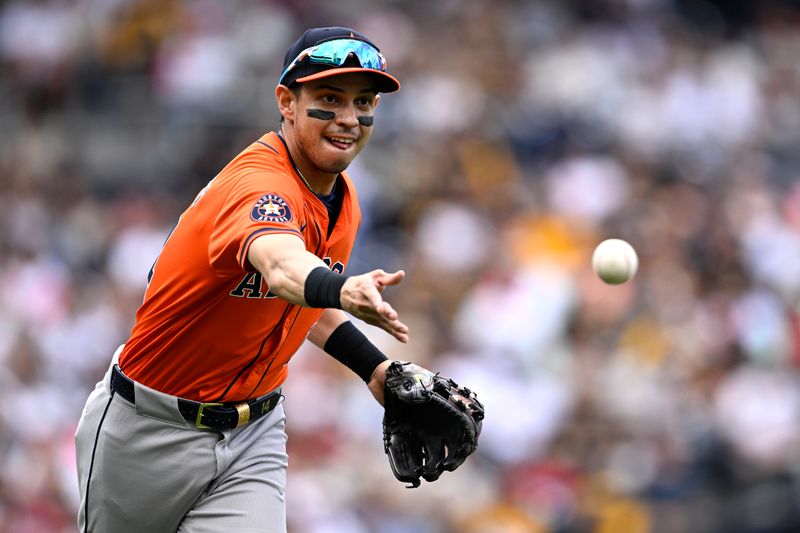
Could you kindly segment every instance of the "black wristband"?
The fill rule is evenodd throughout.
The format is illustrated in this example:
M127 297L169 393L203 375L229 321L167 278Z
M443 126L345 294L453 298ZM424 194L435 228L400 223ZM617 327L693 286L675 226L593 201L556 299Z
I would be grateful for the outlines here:
M348 320L337 327L330 335L324 346L324 350L329 354L355 372L363 380L368 383L375 369L379 364L388 359L379 349L368 340L366 336Z
M341 300L340 295L341 289L348 277L336 273L325 267L321 266L312 270L308 275L305 281L304 288L304 297L309 307L318 308L334 308L341 309Z

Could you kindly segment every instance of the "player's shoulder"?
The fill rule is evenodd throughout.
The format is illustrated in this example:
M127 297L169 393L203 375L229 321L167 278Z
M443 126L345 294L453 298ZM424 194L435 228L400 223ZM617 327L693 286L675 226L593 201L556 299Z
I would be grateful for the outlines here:
M274 172L280 174L285 174L289 173L290 163L287 153L279 137L273 131L255 140L234 158L229 165L231 171L255 171Z
M228 187L247 187L280 189L288 194L297 194L301 192L296 181L293 177L291 163L279 138L274 133L270 133L253 142L239 154L224 168L219 177L219 181Z

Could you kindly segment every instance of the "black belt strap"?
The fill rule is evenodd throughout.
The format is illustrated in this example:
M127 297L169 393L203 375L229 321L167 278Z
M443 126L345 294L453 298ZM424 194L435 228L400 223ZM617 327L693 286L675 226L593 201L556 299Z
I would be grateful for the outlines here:
M236 404L204 403L178 398L178 407L181 414L187 422L195 425L199 428L208 428L220 430L231 429L247 424L269 413L278 403L281 397L280 392L274 392L253 400ZM113 366L111 380L111 388L120 396L129 402L135 404L135 391L134 382L122 373L117 364Z

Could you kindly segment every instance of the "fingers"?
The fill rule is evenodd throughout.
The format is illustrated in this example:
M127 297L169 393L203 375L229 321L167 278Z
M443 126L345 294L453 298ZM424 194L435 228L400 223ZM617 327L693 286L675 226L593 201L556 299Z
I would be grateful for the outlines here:
M390 328L382 328L393 336L394 338L403 343L408 343L409 339L408 331L408 327L404 324L398 321L396 321L390 325Z
M384 287L399 284L405 276L405 272L401 270L393 273L387 273L382 270L375 270L369 273L351 278L353 282L348 281L343 289L343 309L372 325L379 327L391 335L400 342L407 343L409 339L407 326L400 321L397 311L387 302L383 300L381 293Z
M380 293L382 293L385 287L399 285L405 276L405 273L402 269L390 274L380 269L379 269L363 275L377 291L377 295L373 294L368 294L367 296L371 304L377 307L381 300Z
M378 313L381 315L385 322L379 326L392 335L401 342L407 343L409 338L408 334L409 330L407 326L399 320L399 315L389 303L385 301L381 301L377 308ZM396 285L400 283L405 276L405 272L401 270L391 274L385 274L378 282L379 291L382 291L383 286Z
M391 335L400 342L407 343L409 339L409 328L398 319L398 315L387 302L383 302L380 312L380 319L373 323ZM388 314L386 311L388 308Z
M404 343L408 341L408 334L409 330L407 326L399 320L399 316L389 303L384 301L381 304L378 309L379 312L385 321L386 327L380 326L399 340Z
M408 343L409 337L408 333L407 328L401 324L398 326L393 325L390 327L381 327L390 334L397 340L405 344Z
M376 307L379 313L388 320L392 321L397 320L398 314L392 307L389 303L385 301L381 301Z
M399 270L393 273L389 274L382 270L378 270L373 272L376 274L374 278L380 290L387 286L393 286L397 285L401 283L405 276L405 272L403 270Z

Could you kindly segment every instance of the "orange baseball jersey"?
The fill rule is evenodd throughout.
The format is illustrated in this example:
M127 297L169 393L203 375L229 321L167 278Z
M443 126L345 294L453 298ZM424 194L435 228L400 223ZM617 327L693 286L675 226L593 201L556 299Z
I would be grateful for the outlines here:
M130 337L120 355L119 364L125 374L150 388L195 401L238 401L258 397L278 387L287 378L287 364L323 311L294 305L271 294L262 275L247 261L248 248L256 237L273 233L296 234L304 240L306 249L322 259L332 269L342 273L349 258L361 217L355 189L344 172L340 178L344 181L342 207L332 233L328 238L328 213L324 204L301 180L294 169L282 139L272 131L240 153L201 192L181 216L156 262Z

